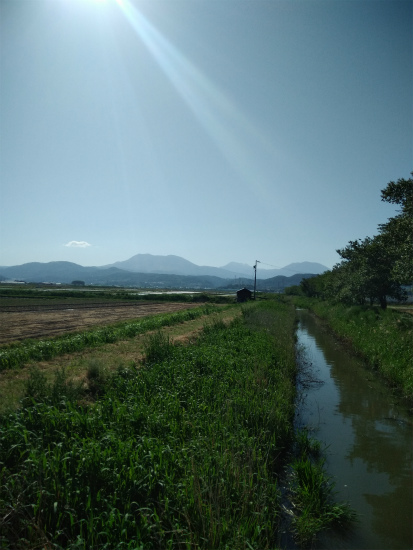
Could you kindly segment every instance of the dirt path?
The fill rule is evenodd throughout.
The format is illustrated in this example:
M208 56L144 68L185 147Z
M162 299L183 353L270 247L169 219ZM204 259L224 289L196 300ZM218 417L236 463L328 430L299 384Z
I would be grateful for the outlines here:
M407 313L408 314L413 315L413 304L408 304L410 305L394 306L391 305L387 307L390 309L393 309L403 313Z
M114 303L95 305L71 305L56 307L52 309L40 307L35 309L15 311L0 311L0 345L30 338L46 338L84 330L96 326L100 326L162 313L170 313L199 306L200 304L164 303Z

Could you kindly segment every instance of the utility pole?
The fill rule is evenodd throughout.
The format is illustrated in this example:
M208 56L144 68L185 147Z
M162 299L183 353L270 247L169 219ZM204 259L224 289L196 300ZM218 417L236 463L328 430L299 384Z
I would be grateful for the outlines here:
M256 298L256 281L257 267L257 263L261 263L260 261L256 260L256 262L254 266L253 267L255 271L254 286L254 301Z

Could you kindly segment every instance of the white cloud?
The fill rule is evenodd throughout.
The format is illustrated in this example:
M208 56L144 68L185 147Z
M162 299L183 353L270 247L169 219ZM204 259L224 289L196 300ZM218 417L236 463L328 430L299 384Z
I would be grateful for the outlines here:
M90 246L92 245L85 241L70 241L65 245L66 247L81 248L85 248Z

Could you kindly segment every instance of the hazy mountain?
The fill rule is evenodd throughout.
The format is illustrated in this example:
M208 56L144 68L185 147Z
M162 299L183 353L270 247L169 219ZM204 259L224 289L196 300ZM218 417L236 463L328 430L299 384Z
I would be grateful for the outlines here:
M252 263L251 265L240 263L235 262L231 262L220 268L221 269L237 274L237 276L248 277L254 277L254 271Z
M284 288L295 285L299 285L303 279L314 277L314 273L297 273L290 276L279 275L268 279L262 280L257 281L257 289L262 291L269 290L275 291L284 289Z
M60 261L46 263L32 262L16 266L6 267L1 267L1 273L8 278L13 279L19 279L27 281L44 282L48 281L55 282L70 282L75 279L81 278L87 269L94 269L92 268L87 268L71 262Z
M289 277L294 273L319 274L323 273L329 269L325 266L319 263L305 261L305 262L296 263L292 263L277 271L279 271L276 275L285 275Z
M320 274L328 270L328 268L322 264L311 262L302 262L298 263L292 263L282 268L264 269L259 262L257 266L257 279L268 279L273 277L282 275L288 277L298 273L310 274ZM236 272L244 277L254 278L254 272L253 265L242 264L242 263L231 262L220 269Z
M105 268L99 267L85 267L69 262L59 262L39 263L35 262L17 266L1 267L1 275L8 279L16 279L28 282L37 282L70 283L74 280L81 280L88 284L125 286L173 288L217 288L223 285L227 280L215 276L201 275L188 276L172 274L148 273L138 273L124 270L114 267Z
M74 280L82 280L87 284L148 287L181 288L216 288L223 287L240 288L244 286L253 286L254 276L253 268L245 264L230 263L223 268L219 268L207 266L198 266L178 256L155 256L148 254L138 254L125 261L102 267L85 267L71 262L59 261L45 263L35 262L28 263L17 266L0 267L0 271L2 279L12 279L30 282L41 282L70 283ZM288 265L281 270L269 270L257 269L257 277L260 283L257 288L277 289L299 283L279 279L280 273L285 280L296 274L298 270L302 269L301 278L308 277L326 270L325 266L316 263L305 262ZM275 282L271 276L274 271L278 272Z
M256 287L258 291L282 291L284 288L295 285L299 285L302 279L313 277L315 275L310 273L304 274L295 274L291 276L285 276L281 275L266 279L257 280L257 285ZM254 278L239 278L225 281L224 288L231 289L238 289L244 287L246 287L253 290L254 286Z
M104 266L106 268L113 267L134 272L145 273L155 273L185 275L207 275L225 278L232 278L241 274L236 271L209 266L199 266L181 257L174 255L169 255L165 256L146 254L137 254L127 260Z

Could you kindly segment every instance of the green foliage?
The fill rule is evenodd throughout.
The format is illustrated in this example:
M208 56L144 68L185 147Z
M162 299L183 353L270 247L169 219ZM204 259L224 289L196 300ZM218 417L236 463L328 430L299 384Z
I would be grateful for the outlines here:
M88 385L88 389L91 395L95 397L103 395L107 381L108 376L104 366L102 362L96 359L89 360L86 372L86 376Z
M104 392L94 406L86 407L69 400L50 401L46 394L26 402L19 411L0 417L0 508L2 547L86 549L184 549L270 549L275 547L280 506L277 478L283 467L282 458L291 443L295 388L294 311L291 306L276 301L257 304L229 326L212 322L197 343L190 346L171 346L154 335L149 349L169 349L160 361L152 361L139 370L122 368L107 381ZM89 378L101 377L99 365L90 365ZM41 384L38 379L32 383L34 395Z
M158 331L153 334L147 336L144 343L145 363L149 364L162 361L168 358L171 354L173 350L173 347L168 335L160 331Z
M39 368L33 367L30 371L28 379L26 383L25 393L23 399L23 406L29 406L33 403L46 403L57 407L66 404L66 402L74 402L83 395L83 382L74 383L71 379L70 381L64 368L57 371L53 383L49 383L44 373L41 372Z
M351 292L356 298L357 303L364 303L364 299L368 297L371 303L376 299L384 310L387 305L387 297L403 300L407 297L400 284L393 276L393 267L395 260L395 250L386 247L385 240L380 236L373 239L367 238L363 241L350 241L349 245L338 252L343 259L347 261L343 266L343 271Z
M297 431L295 435L296 455L299 456L305 456L309 457L318 458L321 452L321 446L319 441L309 436L307 429L302 429Z
M313 278L302 281L300 286L304 295L347 304L357 304L362 305L368 300L372 305L376 300L384 310L387 306L387 297L401 301L406 299L407 293L403 285L411 285L413 281L413 198L413 179L406 180L400 179L396 182L390 182L382 192L382 200L395 204L401 205L401 212L384 224L379 225L380 234L372 238L368 237L363 240L350 241L346 247L337 251L342 258L342 262L334 266L333 270Z
M303 291L301 286L299 285L294 285L284 289L284 294L287 295L299 295L297 296L303 295Z
M324 460L320 459L313 461L304 455L292 462L292 484L293 500L296 512L293 519L293 529L300 544L307 544L313 541L320 531L335 525L345 525L355 520L356 516L347 503L334 504L334 484L324 471Z
M396 182L390 182L382 192L382 201L396 204L401 206L400 213L393 218L390 218L388 222L379 226L383 243L387 250L389 250L393 258L392 267L392 276L395 281L402 285L411 285L413 280L413 180L411 177L409 180L400 179Z
M40 402L44 401L48 394L48 383L45 374L41 372L39 368L34 367L30 370L28 379L26 383L25 394L26 399L32 400Z
M334 304L330 302L307 298L293 298L297 306L311 309L318 315L326 320L337 335L351 343L355 351L361 355L385 377L394 385L398 387L406 397L413 399L413 365L412 361L413 353L413 316L391 309L382 310L381 308L369 306L348 306L338 303Z

